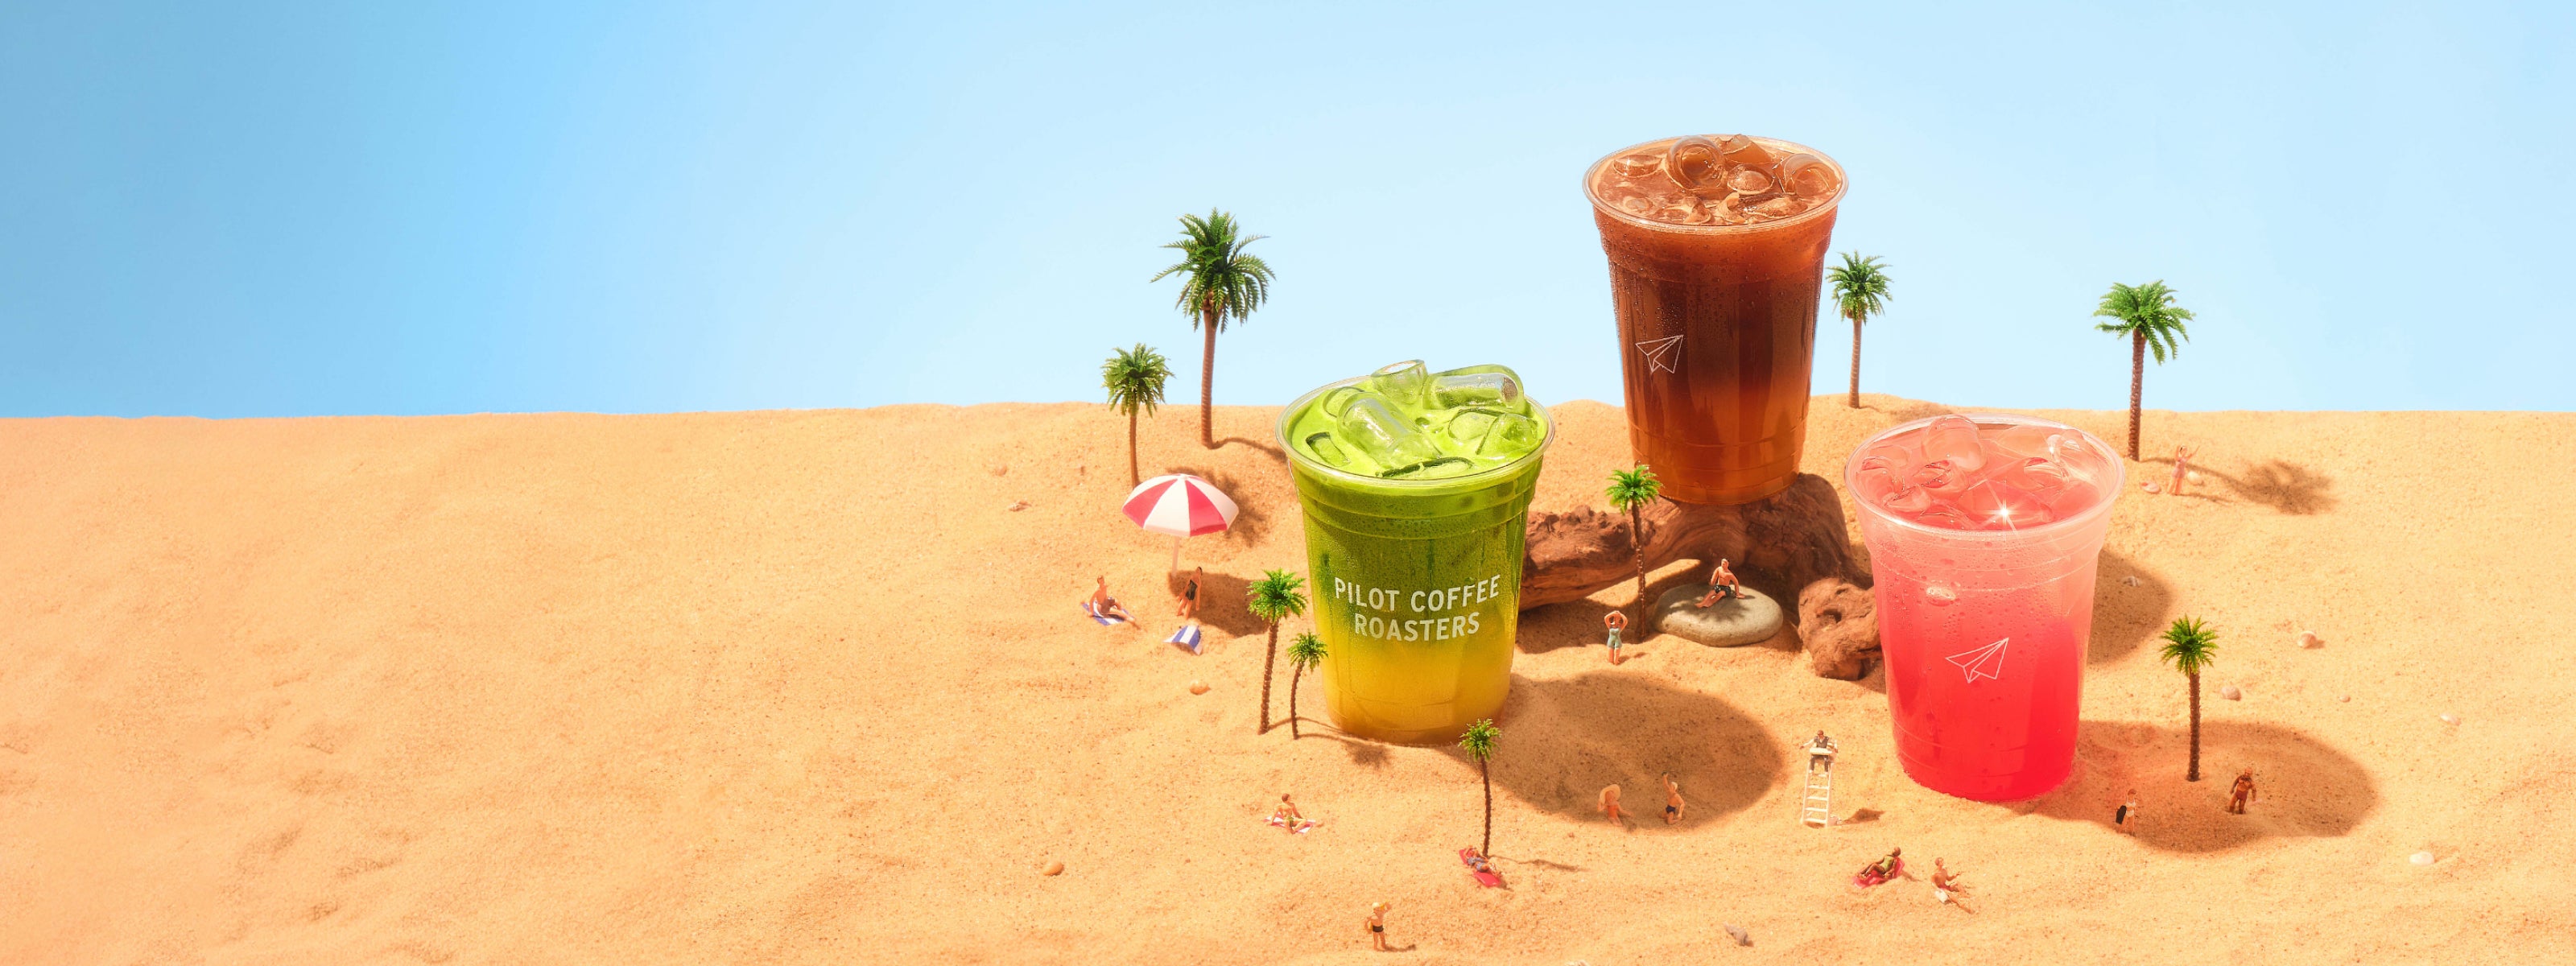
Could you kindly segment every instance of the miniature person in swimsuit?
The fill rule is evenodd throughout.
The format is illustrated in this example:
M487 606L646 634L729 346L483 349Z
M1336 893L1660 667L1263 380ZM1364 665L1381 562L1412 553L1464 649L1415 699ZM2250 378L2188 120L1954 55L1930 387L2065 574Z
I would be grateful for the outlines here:
M2253 768L2249 767L2242 771L2233 784L2227 811L2236 814L2243 814L2248 803L2257 797Z
M1267 819L1269 823L1294 831L1313 824L1304 818L1291 799L1289 794L1283 793L1279 804Z
M1622 651L1622 632L1627 625L1627 620L1623 612L1613 609L1604 617L1607 633L1608 661L1614 665L1622 663L1624 659Z
M1465 859L1467 865L1476 872L1493 872L1489 859L1482 853L1471 847Z
M1664 819L1669 826L1675 824L1681 819L1686 803L1678 790L1678 786L1668 772L1663 774L1662 780L1667 790L1667 802L1664 808Z
M1108 594L1105 576L1100 576L1094 594L1088 599L1094 612L1104 617L1114 617L1133 622L1135 617Z
M1374 951L1392 951L1387 943L1384 931L1384 917L1391 905L1386 902L1379 902L1372 907L1372 911L1365 921L1370 934Z
M1963 910L1970 911L1960 900L1968 897L1968 892L1959 881L1959 876L1948 871L1941 858L1936 857L1935 869L1930 880L1937 900L1943 903L1956 905Z
M1199 567L1185 583L1182 600L1176 613L1179 618L1195 623L1197 618L1199 606L1198 595L1205 576L1204 567Z
M1901 847L1891 849L1890 853L1875 862L1864 866L1859 875L1869 876L1875 873L1876 878L1883 881L1893 877L1901 854Z
M2135 835L2133 823L2138 816L2137 792L2134 788L2128 792L2128 799L2115 810L2114 819L2115 829L2124 834Z
M2190 448L2177 446L2175 453L2170 481L2165 489L2165 495L2181 495L2184 491L2188 461L2193 452Z
M1838 749L1836 743L1820 729L1806 747L1810 757L1810 770L1829 772L1834 754Z
M1721 558L1713 571L1709 585L1709 591L1696 602L1696 606L1704 608L1714 605L1722 599L1741 599L1743 595L1739 583L1729 567L1729 561Z
M1612 823L1624 826L1626 814L1620 805L1621 787L1615 783L1602 788L1599 798L1599 808Z

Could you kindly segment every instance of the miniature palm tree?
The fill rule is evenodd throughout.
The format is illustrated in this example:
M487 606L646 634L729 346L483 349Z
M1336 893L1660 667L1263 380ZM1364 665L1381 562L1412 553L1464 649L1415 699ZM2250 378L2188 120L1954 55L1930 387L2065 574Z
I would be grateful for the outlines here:
M1650 467L1640 465L1630 470L1612 471L1606 495L1612 506L1628 515L1636 567L1638 614L1632 620L1644 620L1646 586L1641 523L1641 509L1659 498L1660 484Z
M1309 601L1301 591L1305 579L1287 571L1272 569L1248 588L1248 608L1253 615L1269 624L1268 643L1261 697L1261 718L1257 733L1265 733L1270 724L1269 711L1280 621L1292 616L1303 615Z
M2161 651L2162 658L2186 674L2189 684L2190 730L2191 745L2187 781L2200 781L2201 713L2200 685L2202 672L2212 664L2218 636L2197 618L2183 617L2176 620L2164 631L2162 638L2166 643Z
M1326 644L1314 633L1302 633L1295 638L1289 651L1292 668L1291 713L1292 741L1301 737L1298 722L1298 691L1303 671L1318 665L1328 652Z
M1184 252L1184 260L1157 273L1150 281L1181 273L1184 281L1175 305L1192 315L1194 326L1204 333L1202 376L1202 443L1211 450L1217 446L1212 433L1212 375L1216 337L1230 318L1241 322L1265 301L1274 274L1261 258L1243 253L1243 248L1265 236L1238 236L1239 226L1230 214L1212 209L1206 218L1183 214L1183 238L1163 246Z
M1479 764L1484 786L1484 833L1479 855L1490 857L1491 824L1492 806L1491 801L1490 759L1500 732L1490 719L1481 719L1462 734L1459 744L1469 757Z
M1829 271L1838 313L1853 323L1854 331L1848 407L1859 408L1858 391L1860 371L1862 326L1868 317L1883 312L1885 301L1891 297L1889 293L1890 280L1876 256L1864 258L1853 252L1843 253L1843 264Z
M2159 365L2178 352L2178 340L2187 341L2189 337L2184 323L2194 318L2193 313L2174 304L2175 293L2160 280L2138 287L2115 282L2101 300L2093 316L2113 318L2113 322L2096 324L2097 331L2130 337L2133 343L2133 375L2129 409L2127 459L2139 460L2143 365L2150 348Z
M1102 375L1110 406L1127 415L1132 487L1141 482L1137 451L1137 425L1139 410L1150 416L1165 399L1165 386L1171 374L1167 361L1161 354L1140 343L1131 349L1119 349L1103 364Z

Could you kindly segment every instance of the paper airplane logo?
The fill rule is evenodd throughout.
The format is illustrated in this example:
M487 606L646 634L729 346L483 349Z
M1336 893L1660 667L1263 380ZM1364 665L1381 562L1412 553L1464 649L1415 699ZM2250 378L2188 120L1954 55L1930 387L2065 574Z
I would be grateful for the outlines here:
M1635 344L1646 355L1651 371L1676 372L1683 335L1668 337Z
M1961 669L1967 683L1972 683L1981 677L1988 679L1998 679L2003 657L2009 643L2009 637L1988 645L1958 654L1950 655L1946 659Z

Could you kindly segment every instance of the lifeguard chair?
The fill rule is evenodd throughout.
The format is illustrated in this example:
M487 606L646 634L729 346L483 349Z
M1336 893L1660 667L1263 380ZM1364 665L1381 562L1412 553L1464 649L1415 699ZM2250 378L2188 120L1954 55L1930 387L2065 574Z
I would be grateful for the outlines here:
M1804 825L1822 828L1834 824L1830 799L1832 785L1831 768L1837 749L1833 739L1820 733L1803 746L1809 758L1805 791L1802 801L1801 820Z

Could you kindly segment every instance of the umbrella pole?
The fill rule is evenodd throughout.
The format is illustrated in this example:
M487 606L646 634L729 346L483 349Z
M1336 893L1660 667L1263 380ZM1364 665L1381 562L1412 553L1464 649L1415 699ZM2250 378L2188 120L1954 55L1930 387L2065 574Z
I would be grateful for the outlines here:
M1173 551L1169 573L1176 574L1182 546L1183 537L1175 536L1173 546Z

